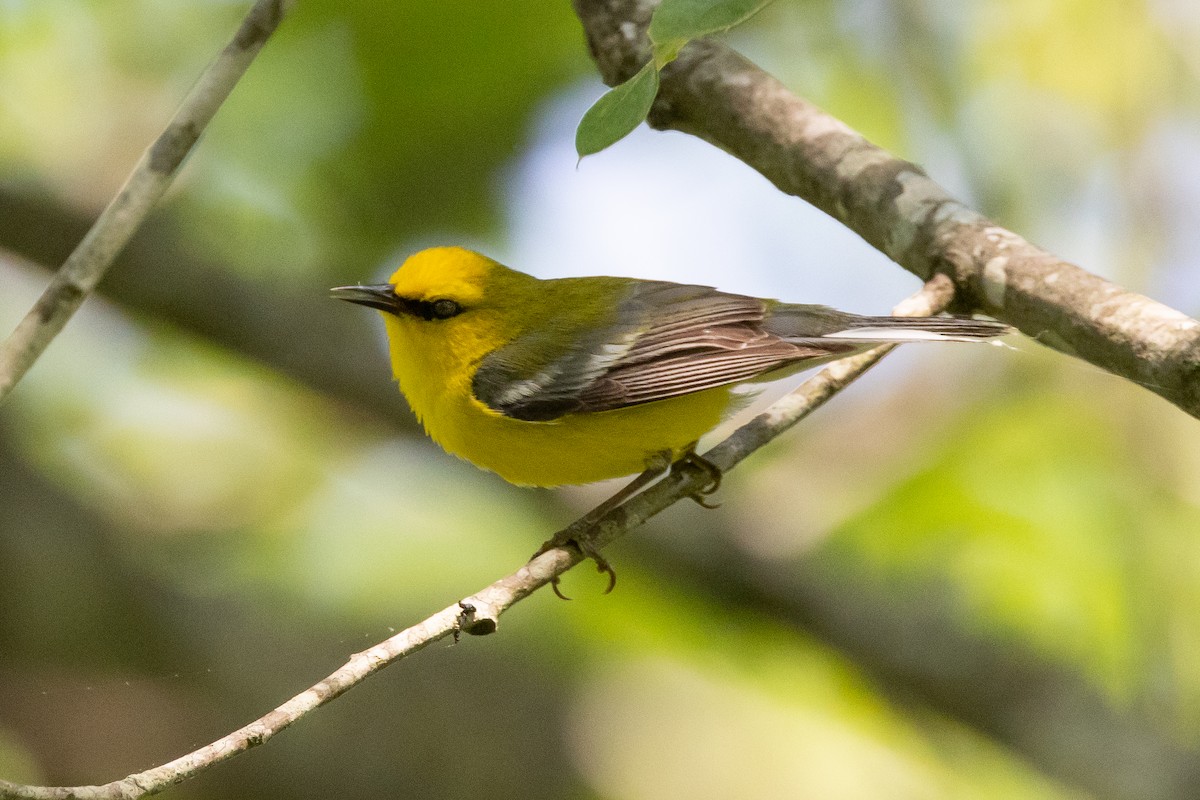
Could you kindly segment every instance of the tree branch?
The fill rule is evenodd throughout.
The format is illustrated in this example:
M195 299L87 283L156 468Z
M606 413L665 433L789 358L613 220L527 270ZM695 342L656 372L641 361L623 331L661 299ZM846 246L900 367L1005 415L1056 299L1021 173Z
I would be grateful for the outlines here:
M519 570L376 645L351 656L345 665L262 717L208 745L168 763L104 785L69 787L28 786L0 780L0 800L131 800L161 791L265 741L387 666L442 639L463 632L479 635L495 632L500 615L516 603L551 582L584 559L578 549L559 546L532 559ZM706 453L704 458L723 471L729 471L755 450L786 431L856 379L895 347L889 344L831 364ZM708 472L698 467L685 465L599 519L577 537L596 549L602 548L681 499L694 494L712 480ZM895 313L908 316L927 316L945 309L954 297L953 283L945 276L935 276L923 289L897 306Z
M123 185L39 299L7 340L0 344L0 402L6 396L48 346L93 289L173 179L179 167L217 111L279 23L292 0L257 0L230 42L199 79L161 135L146 150Z
M954 199L917 166L888 154L835 118L789 92L779 81L725 46L713 40L699 40L686 46L678 59L663 71L659 94L648 120L653 127L691 133L724 149L762 173L782 191L804 199L850 227L866 241L921 278L944 272L953 278L964 301L1018 327L1030 337L1149 388L1193 416L1200 417L1200 323L1167 306L1106 281L1035 246ZM651 56L646 31L655 0L573 0L604 81L613 85L630 77Z

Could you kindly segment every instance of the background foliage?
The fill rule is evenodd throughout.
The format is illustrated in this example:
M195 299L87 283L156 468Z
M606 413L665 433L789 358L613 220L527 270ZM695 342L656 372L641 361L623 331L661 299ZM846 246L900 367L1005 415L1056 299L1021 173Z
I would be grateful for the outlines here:
M404 254L434 242L472 244L536 275L625 274L716 284L726 289L880 313L917 284L836 225L701 142L643 130L577 166L572 136L581 114L602 92L568 3L305 3L289 18L219 115L161 210L0 414L0 776L29 782L96 783L172 758L253 718L376 640L513 569L551 532L611 488L521 491L444 455L422 437L388 379L377 319L324 298L326 287L384 276ZM1200 790L1200 650L1200 436L1194 420L1140 389L1019 339L1012 349L911 347L724 481L719 512L678 506L611 552L621 583L610 597L587 569L567 577L572 604L536 595L505 619L500 635L428 651L364 685L266 747L171 791L177 797L250 797L945 798L1194 797ZM1169 0L779 1L726 38L784 81L1007 225L1063 256L1195 315L1200 314L1200 10ZM0 246L47 266L59 263L244 11L240 2L20 0L0 4ZM0 327L12 327L47 277L7 258L0 267Z

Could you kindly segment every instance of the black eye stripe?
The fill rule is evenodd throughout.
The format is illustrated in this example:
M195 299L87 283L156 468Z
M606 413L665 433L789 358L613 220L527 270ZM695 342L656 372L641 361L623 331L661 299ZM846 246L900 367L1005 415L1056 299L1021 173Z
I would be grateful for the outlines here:
M418 300L409 298L397 297L398 302L404 312L427 321L443 319L448 319L462 313L463 309L457 302L449 299L425 300Z

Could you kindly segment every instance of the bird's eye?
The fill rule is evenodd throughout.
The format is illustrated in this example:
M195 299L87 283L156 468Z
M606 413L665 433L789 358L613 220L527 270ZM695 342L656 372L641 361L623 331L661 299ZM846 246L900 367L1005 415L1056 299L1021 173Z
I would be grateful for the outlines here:
M457 302L449 299L440 299L433 302L431 308L433 317L439 319L447 319L455 316L461 313L463 309Z

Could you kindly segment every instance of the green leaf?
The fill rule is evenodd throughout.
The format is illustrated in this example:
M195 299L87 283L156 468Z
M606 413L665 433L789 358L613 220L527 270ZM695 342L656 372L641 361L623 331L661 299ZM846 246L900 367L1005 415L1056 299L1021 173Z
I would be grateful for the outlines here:
M651 108L659 87L659 74L653 62L649 62L633 77L608 91L585 113L579 124L576 134L576 149L580 158L600 152L629 134L645 119Z
M674 59L682 47L690 40L724 31L745 21L766 6L772 0L663 0L654 13L649 28L649 35L654 45L656 63L660 68Z
M647 117L659 87L659 69L671 62L691 39L723 31L743 22L767 5L772 0L664 0L655 10L648 32L654 45L654 58L633 77L606 93L586 112L577 129L576 148L580 158L602 151L633 131Z

